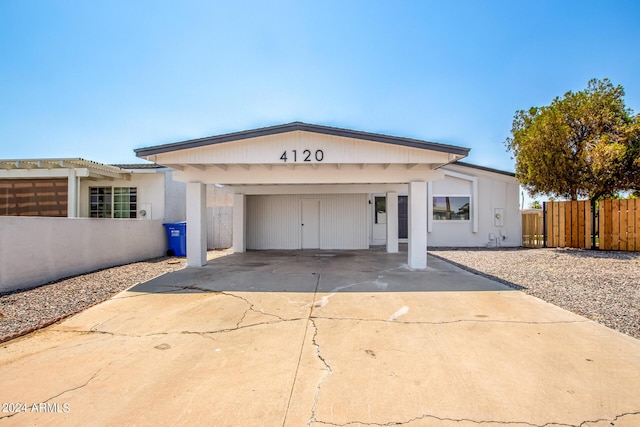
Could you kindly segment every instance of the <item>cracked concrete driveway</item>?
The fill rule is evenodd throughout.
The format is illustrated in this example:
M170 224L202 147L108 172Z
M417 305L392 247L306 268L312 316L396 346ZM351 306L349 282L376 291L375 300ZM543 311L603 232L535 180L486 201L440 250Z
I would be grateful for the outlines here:
M427 271L411 271L403 264L407 253L388 254L376 249L368 251L267 251L236 254L210 261L206 268L181 270L147 282L54 326L3 345L0 352L1 403L0 425L160 425L273 426L500 426L640 426L640 342L537 299L430 257Z

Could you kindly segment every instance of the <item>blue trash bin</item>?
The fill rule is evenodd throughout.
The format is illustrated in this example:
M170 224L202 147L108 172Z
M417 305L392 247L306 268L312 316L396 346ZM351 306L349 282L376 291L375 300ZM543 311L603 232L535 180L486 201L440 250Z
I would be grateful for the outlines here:
M176 223L165 223L163 224L167 232L168 242L168 246L167 255L170 256L186 257L186 222L178 222Z

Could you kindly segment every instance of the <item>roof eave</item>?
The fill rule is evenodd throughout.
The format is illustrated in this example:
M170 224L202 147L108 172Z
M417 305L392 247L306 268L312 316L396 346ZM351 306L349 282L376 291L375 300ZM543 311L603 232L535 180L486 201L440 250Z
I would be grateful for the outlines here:
M506 171L492 168L473 164L457 160L448 164L455 166L458 165L458 166L467 167L493 173L504 175L512 177L516 177L516 174L513 172Z

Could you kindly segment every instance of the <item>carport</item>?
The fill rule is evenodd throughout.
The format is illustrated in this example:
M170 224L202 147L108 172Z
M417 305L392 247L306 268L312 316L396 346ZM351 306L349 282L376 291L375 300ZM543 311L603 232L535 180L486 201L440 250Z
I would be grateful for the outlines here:
M187 262L189 266L200 267L206 265L206 184L225 185L234 194L233 227L233 249L238 253L251 249L368 249L372 241L371 222L378 222L386 236L386 250L390 253L398 253L398 194L406 194L408 198L408 265L412 268L425 268L427 263L427 182L444 179L444 173L438 168L467 156L469 149L460 147L407 138L295 122L286 124L151 147L136 150L136 156L176 169L173 179L187 183ZM380 206L384 206L384 215L376 216L378 200L372 203L372 195L380 195Z

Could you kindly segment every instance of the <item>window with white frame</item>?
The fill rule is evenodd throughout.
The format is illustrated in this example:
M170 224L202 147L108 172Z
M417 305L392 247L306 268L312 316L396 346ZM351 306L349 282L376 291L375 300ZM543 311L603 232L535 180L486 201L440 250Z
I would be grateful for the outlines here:
M453 220L463 221L470 220L470 196L434 196L432 208L433 216L433 220L442 220L446 221Z
M89 216L93 218L137 218L137 187L90 187L89 191L90 195L90 199Z

